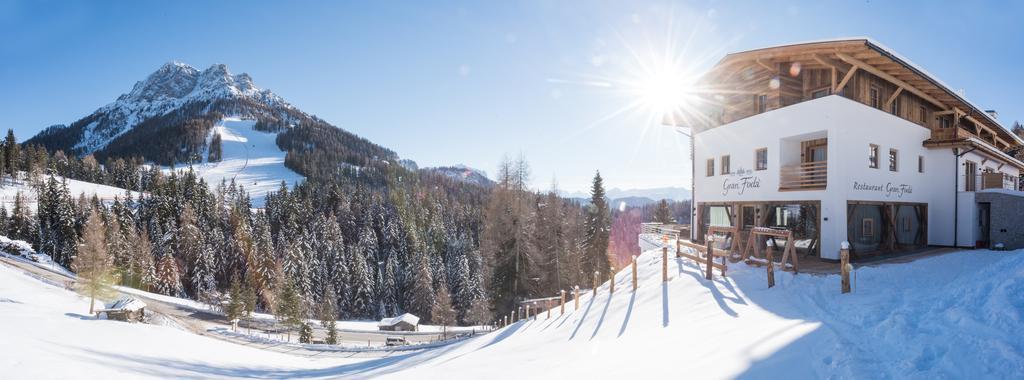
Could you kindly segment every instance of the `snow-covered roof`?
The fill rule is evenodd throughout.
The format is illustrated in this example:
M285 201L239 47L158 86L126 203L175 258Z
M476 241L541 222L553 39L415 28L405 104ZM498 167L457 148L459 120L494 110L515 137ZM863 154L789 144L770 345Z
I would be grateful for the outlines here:
M107 304L103 310L99 312L114 311L137 311L146 307L145 303L138 299L130 296L124 296L111 303Z
M1006 131L1010 130L1000 123L1000 122L984 111L985 109L968 99L962 94L951 87L939 78L922 67L883 44L867 36L859 36L857 37L845 37L826 39L813 40L794 43L789 43L731 53L725 57L758 51L784 47L825 43L848 42L861 41L865 42L867 46L874 49L893 60L906 66L944 90L957 99L979 111L977 114ZM1006 133L1018 143L1024 145L1024 139L1013 133Z
M400 322L404 322L408 323L412 325L417 325L420 318L410 313L406 313L399 316L390 318L383 318L378 324L378 326L394 326Z

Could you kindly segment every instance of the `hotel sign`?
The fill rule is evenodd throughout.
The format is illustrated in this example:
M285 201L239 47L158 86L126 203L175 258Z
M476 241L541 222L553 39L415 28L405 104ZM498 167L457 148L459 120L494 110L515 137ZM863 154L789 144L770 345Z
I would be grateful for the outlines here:
M873 184L858 182L854 181L853 186L853 190L875 192L884 194L886 198L890 198L894 196L897 198L902 198L904 194L912 194L913 190L912 186L905 184L895 184L891 182L884 184Z
M743 195L747 189L760 189L760 179L756 176L750 175L750 171L743 172L742 168L738 175L726 177L723 181L723 188L722 195L726 196L733 192L737 195Z

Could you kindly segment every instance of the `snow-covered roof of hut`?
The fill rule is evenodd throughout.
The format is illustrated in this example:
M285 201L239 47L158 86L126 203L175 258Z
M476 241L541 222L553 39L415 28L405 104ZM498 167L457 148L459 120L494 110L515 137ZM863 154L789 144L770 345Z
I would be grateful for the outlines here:
M404 322L408 323L412 325L417 325L420 318L410 313L406 313L399 316L390 318L383 318L378 324L378 326L394 326L400 322Z
M136 311L146 307L145 303L133 297L127 296L123 296L115 301L106 305L104 309L99 311Z

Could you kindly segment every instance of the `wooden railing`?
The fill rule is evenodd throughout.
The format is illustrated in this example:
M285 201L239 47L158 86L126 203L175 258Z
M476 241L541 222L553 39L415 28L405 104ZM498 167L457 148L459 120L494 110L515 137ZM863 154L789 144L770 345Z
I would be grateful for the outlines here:
M966 130L961 128L952 128L937 128L931 130L931 140L936 141L946 141L970 138L975 136Z
M780 171L780 190L817 190L824 189L827 184L827 161L817 161L804 163L797 165L782 167Z

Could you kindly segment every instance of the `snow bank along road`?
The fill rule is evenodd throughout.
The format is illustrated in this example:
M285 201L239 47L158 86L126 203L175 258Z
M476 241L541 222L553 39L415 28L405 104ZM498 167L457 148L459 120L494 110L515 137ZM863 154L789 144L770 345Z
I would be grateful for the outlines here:
M639 258L640 289L632 293L627 270L619 274L615 294L609 294L608 283L598 288L597 296L583 295L579 311L568 305L566 314L521 321L492 333L440 348L376 359L302 358L238 346L165 327L78 318L88 304L79 297L0 266L0 333L6 343L0 346L0 367L17 378L56 377L127 377L392 378L607 378L653 376L680 378L1014 378L1024 371L1024 252L963 251L904 264L858 268L856 292L840 296L838 277L776 272L776 288L766 289L764 269L739 265L730 266L729 277L707 281L693 262L669 258L670 282L661 283L661 252L649 251Z

